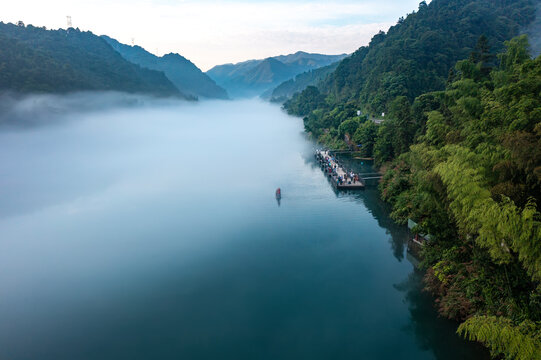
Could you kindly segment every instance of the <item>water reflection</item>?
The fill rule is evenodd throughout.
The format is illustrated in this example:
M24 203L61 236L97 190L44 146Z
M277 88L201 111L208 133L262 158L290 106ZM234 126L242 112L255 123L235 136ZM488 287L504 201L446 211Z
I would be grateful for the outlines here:
M391 247L393 256L399 261L404 260L405 247L408 240L408 231L407 227L401 226L392 220L389 215L391 206L380 199L379 191L375 187L367 186L367 189L360 193L352 195L357 202L363 204L370 212L380 227L386 229L386 233L388 234L388 241Z
M405 247L408 240L408 231L405 226L401 226L391 219L389 215L391 210L390 205L381 200L378 188L379 180L367 180L365 190L338 190L330 184L331 179L327 177L330 187L337 198L346 197L352 199L361 206L365 206L377 221L378 225L386 230L389 235L389 240L394 257L399 261L404 260ZM374 172L374 166L373 161L359 160L352 158L348 153L338 155L339 160L349 169L358 174ZM303 156L304 161L312 167L312 169L320 168L319 164L315 159L313 153L305 152ZM316 148L315 143L312 147Z
M488 359L490 358L486 350L479 345L472 343L468 343L468 346L464 346L464 340L459 337L455 332L458 324L456 322L439 318L433 305L434 299L422 289L422 272L414 269L402 283L394 285L397 290L403 293L413 320L408 327L404 328L404 331L413 333L420 347L424 349L433 351L436 359L441 360L472 359Z

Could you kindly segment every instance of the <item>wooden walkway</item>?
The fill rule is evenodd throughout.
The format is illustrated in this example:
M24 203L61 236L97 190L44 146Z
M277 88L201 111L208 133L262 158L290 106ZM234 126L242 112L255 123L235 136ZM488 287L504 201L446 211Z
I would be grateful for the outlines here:
M331 184L337 189L342 190L359 190L365 188L365 183L362 177L358 176L359 180L357 181L351 179L351 176L335 158L331 155L329 151L317 150L315 154L316 159L325 173L330 179ZM342 181L338 180L342 178Z

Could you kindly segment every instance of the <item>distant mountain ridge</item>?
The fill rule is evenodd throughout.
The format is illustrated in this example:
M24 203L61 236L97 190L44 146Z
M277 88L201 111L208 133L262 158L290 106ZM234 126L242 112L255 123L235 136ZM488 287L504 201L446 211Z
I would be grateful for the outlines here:
M291 98L297 93L302 91L307 87L311 85L315 85L326 78L328 76L339 66L339 62L332 63L333 64L305 72L297 75L293 78L283 82L275 88L267 91L262 96L264 99L268 99L273 102L283 102Z
M193 96L209 98L227 99L228 97L226 90L219 86L208 76L195 66L192 62L180 55L175 53L170 53L160 57L150 53L140 46L132 46L121 43L103 34L102 38L127 60L142 67L154 70L163 71L169 80L182 92Z
M110 90L134 93L143 93L164 96L191 97L181 93L162 72L146 69L127 61L104 40L90 32L84 32L71 28L67 30L48 30L30 25L22 26L0 22L0 90L9 90L17 92L46 92L97 91Z
M287 55L282 55L259 60L251 60L234 64L230 64L218 65L206 72L217 84L223 87L233 96L239 97L260 95L264 92L272 89L284 81L293 78L297 75L304 72L322 67L338 61L346 57L347 54L335 55L312 54L300 51L293 54Z

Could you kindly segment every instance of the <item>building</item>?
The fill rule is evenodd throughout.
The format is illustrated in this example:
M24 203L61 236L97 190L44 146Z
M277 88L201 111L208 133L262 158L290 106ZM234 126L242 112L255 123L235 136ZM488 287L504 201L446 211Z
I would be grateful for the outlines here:
M381 119L373 118L373 116L370 120L377 125L379 125L383 123L384 121L384 119Z
M426 234L418 233L413 231L416 226L417 228L417 223L410 219L408 219L408 227L410 231L410 239L415 243L421 246L423 246L427 243L431 241L431 236L430 234Z

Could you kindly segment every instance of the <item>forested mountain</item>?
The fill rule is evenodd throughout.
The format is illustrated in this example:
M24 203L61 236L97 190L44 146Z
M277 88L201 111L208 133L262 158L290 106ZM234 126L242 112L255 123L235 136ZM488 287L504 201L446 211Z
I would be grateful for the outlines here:
M367 113L380 114L387 111L391 101L398 96L405 96L410 102L424 92L444 89L449 71L458 60L466 58L474 47L478 38L483 34L487 36L490 46L497 50L501 50L503 42L518 34L520 29L525 27L534 20L535 15L534 0L434 0L428 5L422 1L418 11L400 19L397 24L389 29L387 33L381 32L373 37L369 45L359 49L350 57L343 60L333 74L325 81L319 84L318 88L326 99L326 108L351 101Z
M541 57L530 59L526 37L522 36L507 43L507 50L499 56L500 65L492 70L485 62L492 57L489 52L477 51L469 60L459 61L445 91L425 94L416 99L412 107L404 97L397 98L392 105L391 118L369 136L362 125L357 135L372 143L378 161L391 160L381 184L382 196L393 205L393 217L401 223L411 218L419 222L417 231L432 234L431 242L423 248L426 288L437 296L439 312L444 316L463 321L458 331L469 338L484 343L495 355L503 355L509 359L541 359L541 194Z
M206 73L221 86L227 89L230 94L237 97L248 96L257 96L268 90L272 89L284 81L290 79L303 72L325 66L342 59L347 55L331 55L311 54L303 52L298 52L294 54L277 56L261 60L251 60L235 64L228 64L216 66Z
M154 55L148 52L140 46L131 46L123 44L103 34L102 38L104 39L127 60L142 67L154 70L163 71L169 80L183 93L198 97L226 99L228 98L227 92L217 84L190 61L178 54L171 53L160 57Z
M294 94L303 91L307 86L315 85L326 78L330 74L337 68L339 62L332 63L333 64L302 73L282 83L274 89L270 90L261 97L267 98L274 102L283 102L291 98Z
M19 26L0 22L0 89L21 92L65 92L85 90L112 90L136 93L144 93L165 96L184 96L166 77L164 73L142 68L126 60L101 38L89 32L82 32L76 29L62 30L49 30L32 26Z
M393 204L392 217L401 224L412 218L418 224L412 231L432 235L422 250L426 288L436 296L438 309L443 316L460 321L459 333L488 347L495 358L541 360L541 161L541 57L532 58L526 35L514 37L531 28L539 1L434 0L428 5L422 1L419 11L403 19L386 34L380 33L373 38L369 46L359 49L353 56L342 61L335 72L317 86L310 86L284 105L291 113L305 115L305 128L321 142L333 147L348 147L343 138L347 133L363 156L373 157L384 173L380 186L383 199ZM370 117L385 111L384 123L376 125ZM358 109L365 114L357 117Z

